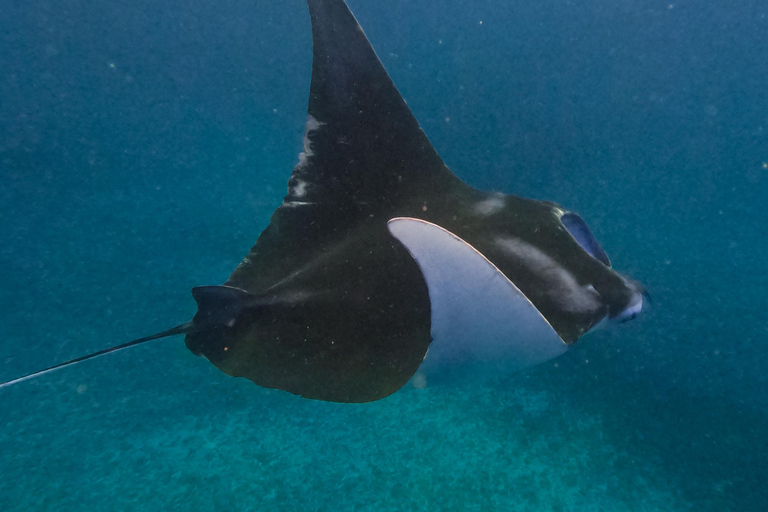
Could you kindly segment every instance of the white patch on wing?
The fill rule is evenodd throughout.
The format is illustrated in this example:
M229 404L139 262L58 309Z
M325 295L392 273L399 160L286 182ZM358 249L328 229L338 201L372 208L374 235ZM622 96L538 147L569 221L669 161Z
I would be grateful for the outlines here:
M309 137L310 133L325 125L326 124L318 120L309 114L307 118L303 140L303 151L299 155L299 160L298 167L304 167L310 157L314 156L310 138Z
M503 194L496 194L476 203L473 207L474 213L479 216L486 217L490 216L498 212L504 208L505 202Z
M299 161L288 183L288 199L283 202L283 206L294 207L307 205L315 203L301 200L307 196L311 185L309 181L302 179L306 174L306 168L311 157L314 156L310 134L326 124L322 122L311 115L308 115L305 125L305 130L303 140L303 150L299 155Z
M295 207L311 205L317 204L318 203L299 201L284 201L282 205L282 206L289 207Z
M602 308L600 295L591 284L583 286L578 283L571 273L552 258L536 247L518 238L512 237L500 237L495 240L496 245L517 258L523 263L530 273L536 276L562 310L574 313L585 313Z
M307 182L302 180L297 180L297 182L293 188L291 192L294 197L300 198L306 195L307 187Z
M294 172L288 183L288 197L291 199L283 202L284 206L299 206L313 203L300 200L306 196L309 186L308 182L300 178L300 172Z

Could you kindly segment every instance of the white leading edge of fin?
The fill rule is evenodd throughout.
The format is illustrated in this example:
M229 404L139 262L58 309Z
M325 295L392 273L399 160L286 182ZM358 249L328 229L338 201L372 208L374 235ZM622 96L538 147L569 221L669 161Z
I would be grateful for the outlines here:
M415 377L424 382L424 378L471 376L489 377L507 374L547 361L565 352L567 346L548 322L522 292L491 262L477 250L459 237L437 225L420 219L400 217L389 220L388 227L391 234L402 243L419 265L427 284L431 303L432 341L426 357Z

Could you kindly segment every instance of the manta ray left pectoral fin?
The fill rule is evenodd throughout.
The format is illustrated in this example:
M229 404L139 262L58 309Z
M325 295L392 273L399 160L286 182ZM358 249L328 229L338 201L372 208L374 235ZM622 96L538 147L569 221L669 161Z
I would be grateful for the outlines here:
M317 252L332 243L338 243L360 224L380 214L388 219L394 209L406 204L421 191L429 190L433 196L467 188L446 166L428 139L380 61L357 21L343 0L308 0L312 26L312 72L302 152L288 182L287 194L243 264L235 270L226 284L257 293L265 291L300 267L310 265Z
M291 177L284 205L295 208L322 203L383 204L394 201L411 187L433 182L440 183L456 180L432 146L381 63L355 18L343 0L308 0L313 32L313 59L308 111L303 151Z
M454 234L435 224L415 218L393 218L388 223L389 232L402 243L419 265L428 286L432 315L432 344L419 372L424 375L455 375L470 372L482 375L504 374L531 366L553 358L565 352L567 346L548 322L522 292L492 263L472 246Z

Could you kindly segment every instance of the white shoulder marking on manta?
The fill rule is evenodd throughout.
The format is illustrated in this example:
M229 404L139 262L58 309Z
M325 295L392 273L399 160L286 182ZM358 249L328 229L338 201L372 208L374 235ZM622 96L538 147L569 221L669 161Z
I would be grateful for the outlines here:
M411 218L393 218L388 223L389 232L401 242L417 262L427 283L431 305L433 341L418 373L421 378L437 376L456 376L470 374L475 378L506 374L544 362L566 352L567 346L548 322L522 292L491 262L477 250L459 237L439 226L423 220Z
M516 237L499 237L495 240L495 244L511 255L519 259L524 266L534 275L538 278L544 288L549 291L551 298L556 301L562 310L575 313L585 313L603 308L600 295L591 284L581 286L572 274L556 261L536 247Z
M476 215L483 217L488 217L502 210L505 205L504 194L495 194L483 200L478 202L473 206L473 210Z

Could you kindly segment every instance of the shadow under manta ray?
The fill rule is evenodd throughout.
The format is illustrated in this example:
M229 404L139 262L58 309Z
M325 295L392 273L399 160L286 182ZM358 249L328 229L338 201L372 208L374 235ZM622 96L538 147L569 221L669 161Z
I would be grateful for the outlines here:
M419 379L444 376L489 375L516 370L554 358L603 319L625 320L634 317L643 306L643 288L613 271L607 256L580 217L552 203L478 191L463 183L448 169L423 133L343 0L308 0L313 32L313 64L304 149L288 183L288 193L252 249L223 286L198 287L191 290L199 309L192 320L173 329L86 356L1 384L1 388L77 362L161 337L184 333L188 349L203 356L228 375L244 377L261 386L281 389L309 398L342 402L364 402L380 399L398 390L418 372Z

